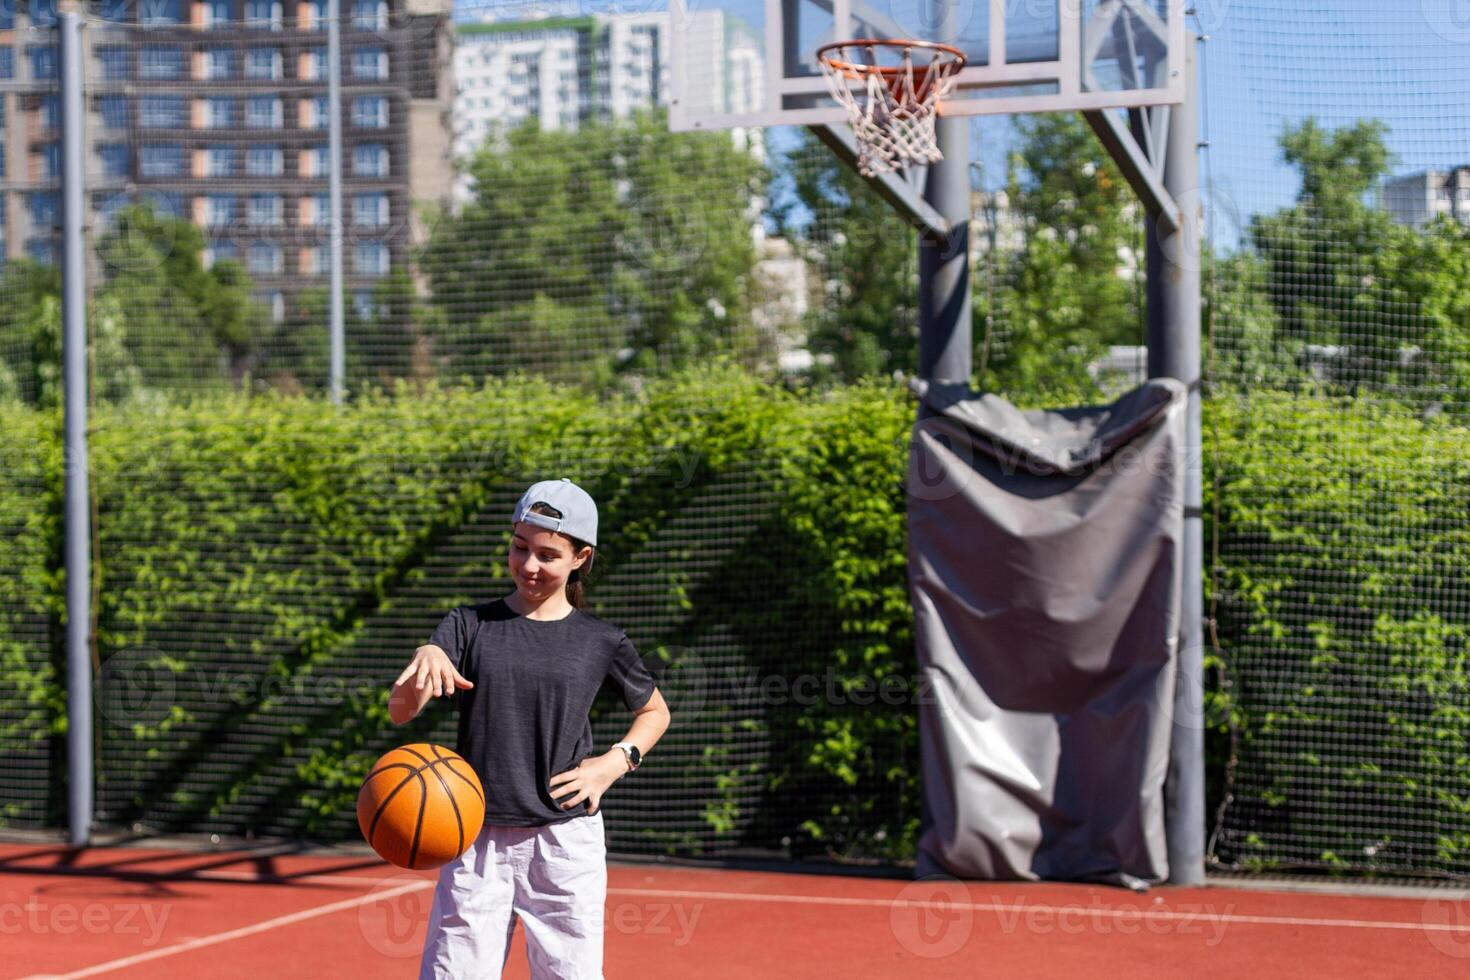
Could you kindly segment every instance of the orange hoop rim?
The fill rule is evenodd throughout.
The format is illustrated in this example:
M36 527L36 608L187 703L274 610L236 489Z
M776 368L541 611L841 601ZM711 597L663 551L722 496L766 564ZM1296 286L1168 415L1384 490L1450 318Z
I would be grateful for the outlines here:
M817 49L816 56L819 62L851 79L862 79L871 75L877 75L887 80L897 77L904 72L903 66L889 66L860 64L833 56L832 52L853 47L868 49L885 48L925 50L948 56L950 60L942 61L937 58L922 66L912 66L915 75L922 77L938 68L955 71L961 70L967 62L964 52L957 47L944 43L913 39L854 39L827 43Z

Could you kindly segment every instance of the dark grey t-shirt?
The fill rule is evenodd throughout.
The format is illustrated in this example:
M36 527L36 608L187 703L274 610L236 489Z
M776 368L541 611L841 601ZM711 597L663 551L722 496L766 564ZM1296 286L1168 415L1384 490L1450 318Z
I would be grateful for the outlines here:
M623 630L580 610L556 621L531 620L516 613L501 599L482 604L457 607L445 617L428 641L444 650L463 676L476 685L453 696L459 707L458 752L474 767L486 791L486 824L513 826L540 826L587 814L585 801L570 809L561 809L548 784L553 775L576 767L583 759L607 750L593 745L589 712L603 684L609 684L631 711L646 705L656 684Z

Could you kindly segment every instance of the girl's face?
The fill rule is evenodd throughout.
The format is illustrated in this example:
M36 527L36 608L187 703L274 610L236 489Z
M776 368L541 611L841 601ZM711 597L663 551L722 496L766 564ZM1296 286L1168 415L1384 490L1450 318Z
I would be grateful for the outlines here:
M561 534L523 522L515 524L508 559L511 574L520 594L528 600L539 603L562 593L570 574L584 565L591 553L591 547L584 547L580 553L574 551L572 543Z

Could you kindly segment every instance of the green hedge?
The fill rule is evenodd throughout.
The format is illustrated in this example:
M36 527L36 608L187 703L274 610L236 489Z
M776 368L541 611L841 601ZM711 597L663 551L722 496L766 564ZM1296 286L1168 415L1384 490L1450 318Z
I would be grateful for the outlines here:
M452 712L430 712L405 730L386 724L386 684L450 605L507 591L504 516L527 481L552 472L583 480L602 503L605 537L591 591L596 611L622 625L662 674L677 720L653 764L615 790L611 843L616 849L711 854L753 845L890 857L912 856L919 814L913 642L905 576L904 472L913 401L891 385L793 393L717 367L652 385L641 394L603 400L529 379L365 396L347 408L278 395L97 409L92 440L98 523L99 817L161 829L353 838L356 783L381 750L416 737L453 743ZM1217 578L1225 685L1214 691L1211 787L1235 793L1217 849L1227 862L1464 868L1467 839L1465 640L1467 432L1418 419L1388 403L1265 394L1207 404L1207 491L1218 477L1222 563ZM41 752L60 731L60 467L55 417L10 408L0 450L26 465L8 467L0 515L13 532L0 545L6 572L3 713L7 754ZM37 783L6 816L14 823L60 822L60 803ZM622 734L623 716L604 702L593 725L600 742ZM813 677L824 696L796 701L791 683ZM1226 717L1236 722L1238 763L1230 769Z
M1467 685L1467 628L1470 618L1470 430L1441 416L1427 420L1381 397L1324 398L1259 391L1244 399L1228 396L1210 401L1206 424L1207 494L1217 476L1220 530L1219 619L1226 671L1215 717L1236 722L1233 795L1216 849L1221 861L1248 866L1295 864L1366 869L1470 871L1470 689ZM1216 738L1217 785L1224 785L1231 748L1227 738Z

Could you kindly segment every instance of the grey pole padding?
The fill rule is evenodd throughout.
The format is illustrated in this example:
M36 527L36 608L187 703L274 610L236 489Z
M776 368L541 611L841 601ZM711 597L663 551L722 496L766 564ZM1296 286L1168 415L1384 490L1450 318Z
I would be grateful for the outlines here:
M908 479L909 571L919 672L918 709L924 814L918 848L917 874L992 879L1104 881L1138 889L1168 875L1163 790L1169 758L1179 617L1186 391L1177 380L1149 381L1110 405L1022 412L994 394L977 396L965 385L914 384L927 411L914 425Z
M84 163L85 159L83 82L84 72L80 15L73 10L59 13L62 217L62 349L65 422L65 538L68 792L70 841L75 847L89 844L94 800L90 577L91 533L88 460L86 285Z
M1148 370L1151 377L1176 378L1190 387L1186 420L1187 463L1185 493L1181 627L1178 676L1166 797L1170 882L1194 886L1204 881L1205 835L1203 669L1203 595L1202 460L1200 380L1201 293L1200 284L1203 232L1198 161L1198 85L1194 35L1188 36L1185 47L1186 102L1171 109L1164 172L1165 188L1182 209L1179 231L1171 233L1152 218L1148 220L1146 261Z
M343 164L341 102L341 85L340 0L327 0L328 36L329 192L329 268L329 330L330 342L329 365L329 387L331 402L341 404L345 383L345 313L344 308L342 182Z

